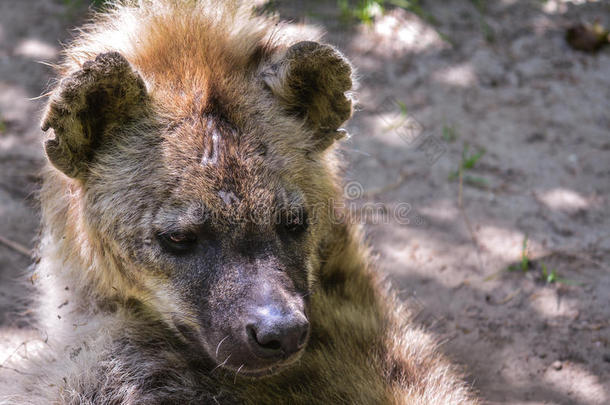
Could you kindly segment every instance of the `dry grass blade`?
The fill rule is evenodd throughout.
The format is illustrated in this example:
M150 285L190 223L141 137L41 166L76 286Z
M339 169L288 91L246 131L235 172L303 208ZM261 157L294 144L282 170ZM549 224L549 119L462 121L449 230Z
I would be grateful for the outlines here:
M2 236L0 236L0 244L2 244L19 253L29 258L31 258L32 257L31 250L17 242L7 239Z

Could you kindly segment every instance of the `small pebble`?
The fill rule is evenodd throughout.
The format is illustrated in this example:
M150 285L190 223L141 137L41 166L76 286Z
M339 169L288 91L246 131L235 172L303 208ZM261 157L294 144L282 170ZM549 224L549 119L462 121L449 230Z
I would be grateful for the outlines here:
M562 361L556 360L558 361L553 362L551 366L553 369L557 370L561 370L563 366L561 362Z
M546 136L544 133L538 132L534 132L526 138L526 142L531 143L542 142L546 140Z

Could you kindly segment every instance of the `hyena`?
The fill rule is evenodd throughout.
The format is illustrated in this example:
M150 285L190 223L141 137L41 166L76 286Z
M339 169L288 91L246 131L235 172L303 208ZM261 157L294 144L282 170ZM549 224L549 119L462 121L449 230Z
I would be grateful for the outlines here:
M346 134L340 127L352 114L353 71L349 61L333 47L252 12L248 6L226 2L145 0L114 3L82 30L67 49L41 125L48 135L44 145L48 160L41 192L42 222L38 262L31 280L38 288L38 325L43 341L40 348L3 368L0 403L26 404L477 404L470 390L460 379L459 372L440 355L433 339L411 323L407 311L376 276L357 230L341 208L340 164L335 142Z

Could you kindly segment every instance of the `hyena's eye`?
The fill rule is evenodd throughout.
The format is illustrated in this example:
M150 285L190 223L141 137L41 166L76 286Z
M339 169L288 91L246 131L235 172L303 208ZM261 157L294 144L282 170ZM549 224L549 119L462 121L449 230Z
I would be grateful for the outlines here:
M159 233L157 237L162 247L166 250L172 253L177 254L185 253L191 250L195 245L197 241L197 235L192 232L186 232L176 231L178 232Z
M306 211L302 209L288 212L283 216L281 225L283 232L293 237L302 235L307 229L308 227L308 220Z

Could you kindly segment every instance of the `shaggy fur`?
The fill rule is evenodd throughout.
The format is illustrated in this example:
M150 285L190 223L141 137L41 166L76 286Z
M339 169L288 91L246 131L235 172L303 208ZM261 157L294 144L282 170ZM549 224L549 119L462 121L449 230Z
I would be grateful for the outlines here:
M41 201L43 212L39 262L32 278L39 291L38 327L44 336L38 348L0 370L0 404L172 404L179 403L230 404L477 404L454 367L441 356L433 339L411 323L407 310L376 276L357 230L341 210L341 190L334 141L343 136L340 126L352 113L352 72L350 64L336 49L299 35L296 42L284 27L266 18L253 16L246 6L201 1L145 0L117 3L94 20L65 51L65 62L58 68L61 80L52 94L43 121L43 130L53 129L44 145L50 163L45 170ZM216 332L242 316L240 304L255 294L245 280L269 266L275 288L305 301L311 333L301 356L271 369L277 373L259 378L247 377L231 355L240 349L237 341L225 343ZM206 248L194 263L166 254L156 240L167 228L205 230ZM297 236L281 236L274 218L296 212L307 212L308 228ZM241 256L256 257L258 261L239 263ZM204 346L193 345L192 335L200 336Z

